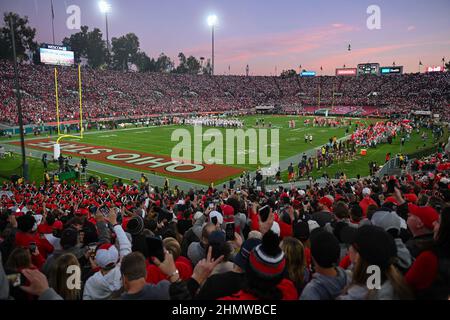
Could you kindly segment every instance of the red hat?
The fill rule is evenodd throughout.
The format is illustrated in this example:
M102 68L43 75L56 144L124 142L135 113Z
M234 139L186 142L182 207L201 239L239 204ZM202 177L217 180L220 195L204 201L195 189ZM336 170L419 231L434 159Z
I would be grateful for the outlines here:
M385 203L392 203L396 205L398 205L398 203L396 199L392 196L389 197L388 196L385 200Z
M89 214L89 210L85 208L82 208L78 209L75 211L75 215L87 215Z
M300 201L296 199L293 201L293 207L296 209L300 208L301 204L301 201Z
M332 208L333 202L330 198L325 196L326 197L322 197L319 201L320 204L324 205L330 209Z
M53 232L53 231L52 227L44 223L43 223L39 225L37 229L38 233L43 234L49 234Z
M228 205L222 205L221 207L222 213L224 220L224 222L233 222L234 220L234 209L232 206Z
M62 230L63 228L63 223L60 221L58 220L54 222L52 226L54 230Z
M404 197L406 201L411 203L415 203L419 200L418 199L417 195L416 195L412 193L408 194L404 194Z
M419 218L421 220L425 227L429 229L433 229L434 225L435 222L439 220L439 215L437 211L433 208L429 206L420 207L414 204L409 203L408 205L409 211L410 214L415 216Z
M119 253L116 247L108 243L100 246L97 251L96 254L95 260L98 266L103 269L116 265L119 259Z

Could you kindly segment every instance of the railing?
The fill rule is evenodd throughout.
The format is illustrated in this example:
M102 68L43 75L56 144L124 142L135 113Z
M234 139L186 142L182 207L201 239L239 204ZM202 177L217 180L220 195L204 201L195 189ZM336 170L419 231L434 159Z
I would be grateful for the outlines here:
M391 159L382 166L382 168L374 175L380 178L384 176L385 174L389 175L392 171L400 168L400 161L398 157Z

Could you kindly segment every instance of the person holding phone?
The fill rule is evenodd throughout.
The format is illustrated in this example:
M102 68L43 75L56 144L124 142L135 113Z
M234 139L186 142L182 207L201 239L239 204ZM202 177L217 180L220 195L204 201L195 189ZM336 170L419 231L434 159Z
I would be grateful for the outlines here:
M37 228L37 224L35 218L31 215L24 215L17 218L17 227L18 229L15 236L15 247L25 247L33 250L32 259L33 264L40 269L44 263L47 256L54 251L54 247L44 237L40 237L35 231Z
M23 275L21 271L24 269L36 269L36 267L32 261L32 254L30 248L20 247L16 247L11 253L8 258L5 264L5 272L7 276L9 283L9 294L16 300L30 300L33 298L20 289L20 286L26 285L26 279ZM39 250L35 246L35 254Z
M201 260L206 256L208 245L208 240L209 236L212 232L217 230L217 226L212 223L206 223L202 228L200 242L194 242L189 245L187 252L187 256L194 266Z
M122 287L120 265L121 259L130 253L132 246L121 225L117 224L117 214L112 208L107 218L100 214L96 214L97 224L97 228L105 229L109 223L116 235L116 239L119 250L111 243L111 239L108 233L100 230L105 236L105 241L97 249L94 262L91 258L91 262L101 269L87 280L85 286L83 294L83 300L104 300L109 298L113 292L118 290Z

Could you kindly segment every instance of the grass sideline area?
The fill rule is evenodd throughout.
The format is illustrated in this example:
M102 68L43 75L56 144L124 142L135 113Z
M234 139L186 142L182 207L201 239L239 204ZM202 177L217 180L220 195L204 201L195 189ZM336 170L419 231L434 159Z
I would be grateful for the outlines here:
M5 176L5 173L17 173L21 172L20 167L22 163L21 155L13 153L11 157L8 157L4 159L0 159L1 168L0 173L0 183L10 180ZM33 157L27 157L27 161L29 170L29 181L35 182L39 184L43 182L44 170L41 160ZM93 176L101 179L111 186L116 178L110 175L89 170L87 177ZM48 162L48 171L50 172L58 169L58 163ZM130 184L132 182L126 179L122 179L122 182Z
M433 146L436 142L433 138L431 130L426 129L422 129L418 135L415 131L411 134L411 139L405 143L403 149L401 146L401 135L394 139L392 144L382 144L377 146L377 148L367 148L367 156L361 156L360 153L361 148L358 149L357 156L354 161L349 161L334 163L330 166L319 170L315 169L310 175L314 178L318 178L327 173L330 178L334 178L335 174L342 172L349 178L356 178L358 174L363 177L369 175L369 163L374 161L381 165L385 164L385 158L387 153L390 152L393 158L397 154L401 153L406 155L428 149ZM287 170L283 170L281 177L284 182L288 182L288 174ZM422 142L421 135L424 131L428 134L428 139ZM446 133L441 141L448 139L448 133ZM293 164L296 173L298 162Z

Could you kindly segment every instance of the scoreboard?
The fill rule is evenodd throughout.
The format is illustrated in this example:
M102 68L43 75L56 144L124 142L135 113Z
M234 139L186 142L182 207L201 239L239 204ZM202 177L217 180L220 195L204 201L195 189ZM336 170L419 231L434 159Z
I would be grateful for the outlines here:
M41 63L53 65L69 66L74 65L75 61L74 56L74 52L69 50L70 49L64 46L45 44L40 47L40 59Z
M380 66L379 63L368 63L364 64L358 64L357 69L358 71L358 75L363 75L368 74L379 75Z
M390 67L381 67L380 69L380 73L381 75L396 74L403 74L403 66L395 66Z

